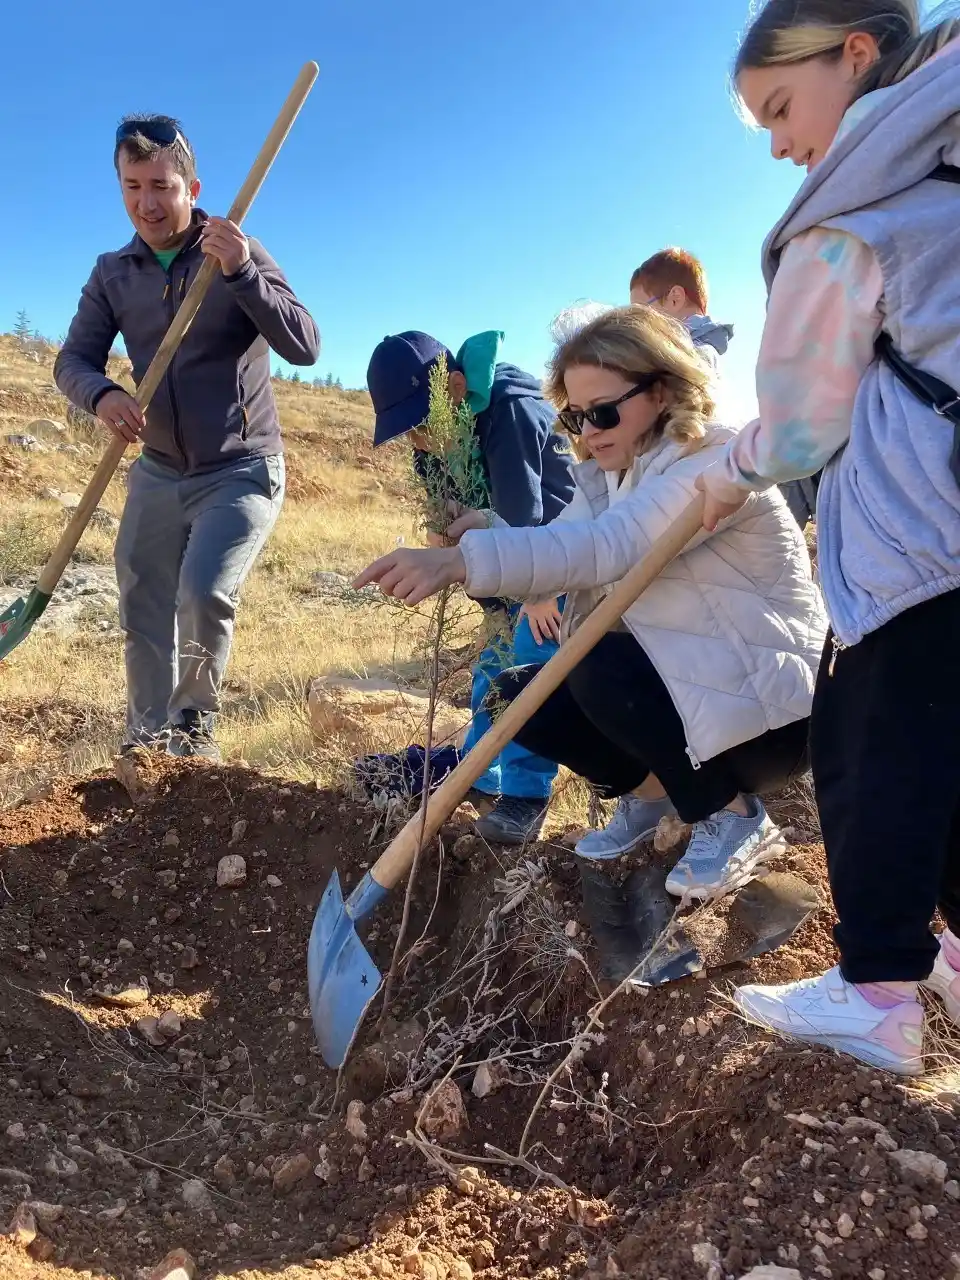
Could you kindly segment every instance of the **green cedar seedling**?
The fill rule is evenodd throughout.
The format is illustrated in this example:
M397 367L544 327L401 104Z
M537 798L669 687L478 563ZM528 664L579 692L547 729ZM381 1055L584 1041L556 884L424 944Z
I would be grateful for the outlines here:
M476 436L474 415L465 400L455 406L449 394L447 359L442 355L430 372L428 417L420 428L434 447L423 459L423 470L416 474L417 488L421 496L421 524L427 532L443 535L460 508L483 509L489 505L489 490ZM404 953L412 896L422 854L427 795L430 789L431 759L435 747L434 728L441 685L454 671L444 671L443 655L453 643L466 610L456 608L457 588L444 588L432 603L426 644L429 699L425 726L424 785L421 795L422 817L420 839L408 879L400 926L390 966L384 982L380 1022L386 1017ZM423 936L406 954L407 964L414 958Z
M449 394L447 358L442 354L429 374L429 410L423 429L434 444L434 450L426 459L424 473L419 477L424 495L423 525L429 532L443 533L452 518L450 503L462 508L485 509L489 502L489 490L475 430L475 417L465 399L455 406Z

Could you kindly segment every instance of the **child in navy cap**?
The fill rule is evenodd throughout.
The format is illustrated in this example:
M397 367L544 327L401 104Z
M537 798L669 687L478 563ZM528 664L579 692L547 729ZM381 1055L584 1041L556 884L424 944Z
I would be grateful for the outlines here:
M425 427L429 411L429 374L442 354L449 370L448 390L454 405L466 400L475 416L475 430L488 493L488 508L512 527L546 525L570 502L573 492L568 445L555 429L556 413L545 400L537 379L498 358L504 335L495 331L479 334L465 342L456 356L428 333L409 331L385 338L373 352L366 376L376 415L374 442L375 447L406 434L414 448L417 473L425 477L433 446ZM497 800L493 808L478 824L478 832L490 840L518 845L539 835L557 765L510 743L474 786ZM508 614L508 630L483 651L474 668L471 701L473 718L465 746L467 751L490 725L490 717L481 702L499 672L515 665L544 664L556 649L559 632L559 609L556 601L521 609L517 602L486 600L481 602L488 615ZM472 520L486 524L485 514L466 511L456 525Z

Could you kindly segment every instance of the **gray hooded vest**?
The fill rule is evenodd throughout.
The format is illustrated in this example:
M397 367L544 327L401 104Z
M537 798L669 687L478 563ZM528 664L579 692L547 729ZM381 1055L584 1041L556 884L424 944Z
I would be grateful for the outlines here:
M960 381L960 188L928 177L939 164L960 164L960 39L897 85L877 92L873 109L841 138L808 177L764 246L764 274L770 288L783 250L791 238L817 225L856 235L873 249L882 272L884 327L908 362L956 387ZM886 365L875 360L859 383L848 443L827 463L819 491L817 508L819 572L830 619L837 640L849 646L912 606L960 586L960 489L949 468L953 426L917 400Z

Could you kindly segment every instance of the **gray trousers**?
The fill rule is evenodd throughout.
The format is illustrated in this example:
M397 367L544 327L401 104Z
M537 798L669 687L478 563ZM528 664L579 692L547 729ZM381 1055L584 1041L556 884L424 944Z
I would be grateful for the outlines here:
M152 742L166 725L181 723L184 709L200 711L208 726L219 707L219 690L229 656L240 589L274 525L282 505L285 474L282 456L244 458L202 475L185 476L143 455L129 469L127 499L115 545L115 564L120 596L120 622L124 630L127 685L127 743Z
M819 478L821 473L806 479L786 482L778 486L786 501L791 513L803 532L811 520L815 520Z

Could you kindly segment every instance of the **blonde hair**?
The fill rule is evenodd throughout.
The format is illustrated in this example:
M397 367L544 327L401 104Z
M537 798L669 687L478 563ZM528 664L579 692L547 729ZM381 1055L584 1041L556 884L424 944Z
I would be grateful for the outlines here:
M569 407L564 375L571 367L584 365L612 369L629 381L637 381L648 374L658 373L666 395L667 402L656 433L681 442L694 442L702 439L715 407L710 392L710 373L696 352L685 326L647 306L634 305L612 309L592 321L561 343L549 364L545 388L548 397L561 412Z
M899 83L960 34L960 19L945 19L926 31L922 30L917 0L767 0L743 37L734 68L734 81L744 70L802 61L814 58L839 59L848 36L860 32L874 37L880 55L859 80L853 100L873 90Z

